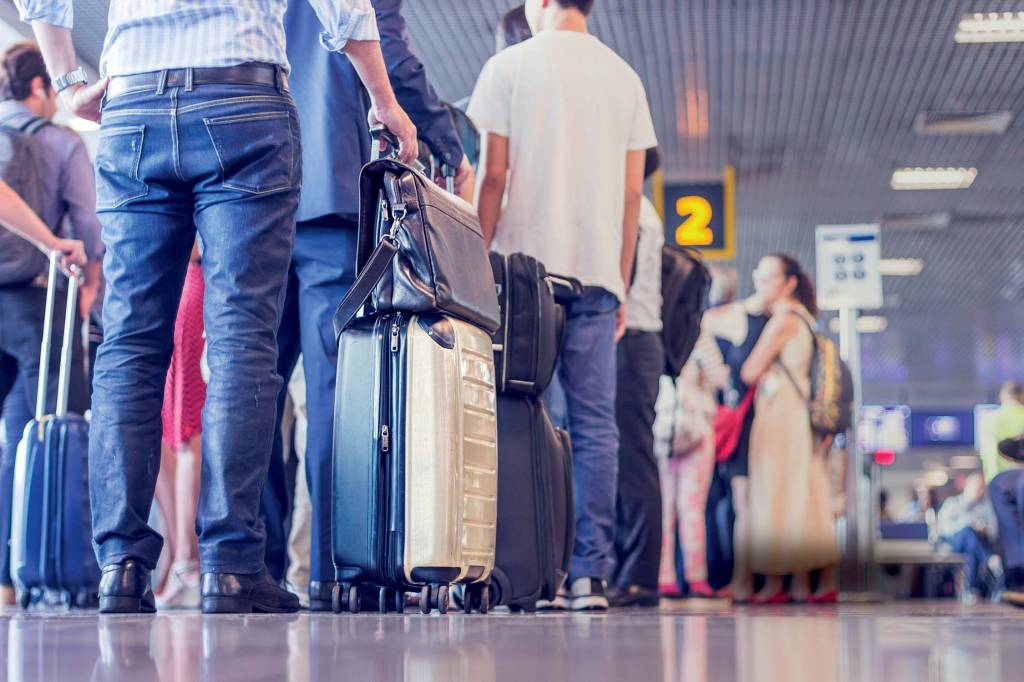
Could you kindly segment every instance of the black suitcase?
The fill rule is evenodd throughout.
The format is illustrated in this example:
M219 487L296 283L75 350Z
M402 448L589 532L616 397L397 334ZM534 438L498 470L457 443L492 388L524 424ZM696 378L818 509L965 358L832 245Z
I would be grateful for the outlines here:
M557 364L565 321L563 304L579 296L583 287L574 279L547 273L543 264L531 257L520 253L505 255L491 252L490 257L501 315L501 328L493 334L497 390L499 394L515 394L529 396L540 396L550 384Z
M575 539L575 524L571 444L567 433L555 427L542 403L536 399L516 396L498 396L498 522L495 566L491 578L492 604L509 606L513 611L535 611L538 599L553 600L567 573Z

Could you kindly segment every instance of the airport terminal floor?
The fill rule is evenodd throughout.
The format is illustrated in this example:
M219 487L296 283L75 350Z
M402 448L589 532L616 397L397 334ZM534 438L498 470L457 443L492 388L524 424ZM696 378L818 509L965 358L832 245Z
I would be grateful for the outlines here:
M0 654L7 659L0 678L9 682L68 680L152 682L325 682L329 680L440 681L628 680L706 682L846 682L854 680L936 682L952 680L1015 682L1024 668L1024 619L1013 608L997 606L964 607L952 602L821 607L733 607L717 601L664 602L662 609L620 610L604 614L398 616L305 614L284 616L204 616L197 613L161 614L155 617L2 613L0 617Z

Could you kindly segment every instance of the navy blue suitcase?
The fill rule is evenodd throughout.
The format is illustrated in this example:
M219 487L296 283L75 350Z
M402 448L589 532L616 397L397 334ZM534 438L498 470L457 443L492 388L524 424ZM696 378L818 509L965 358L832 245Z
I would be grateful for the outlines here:
M56 257L51 257L45 324L35 419L27 426L17 452L12 506L11 573L18 592L19 604L24 608L46 591L58 591L66 603L88 608L96 604L100 572L92 545L88 474L88 424L82 416L67 412L74 324L77 320L78 278L72 277L69 284L56 411L53 415L45 415L56 284L58 269Z

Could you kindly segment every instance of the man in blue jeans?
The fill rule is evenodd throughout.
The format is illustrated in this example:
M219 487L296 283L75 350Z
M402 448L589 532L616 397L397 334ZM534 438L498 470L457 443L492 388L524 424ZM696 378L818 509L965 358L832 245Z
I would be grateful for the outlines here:
M312 509L309 594L311 610L329 610L335 581L331 539L333 422L337 352L333 329L333 313L355 278L359 172L371 154L367 118L371 102L350 60L322 49L317 42L318 24L308 0L290 0L285 20L289 60L296 72L306 75L292 84L306 151L303 159L305 184L298 207L295 249L288 277L287 294L279 334L279 370L283 377L291 375L301 351L305 370L308 420L306 471ZM419 135L442 161L460 170L456 185L471 192L472 169L465 157L449 114L428 82L422 65L409 48L400 0L372 0L380 36L381 48L391 82L400 103L415 123ZM278 455L273 458L263 504L269 536L279 538L268 551L268 568L283 574L285 559L284 522L287 506L283 460ZM280 405L286 397L281 391Z
M576 541L568 581L551 607L579 610L607 610L606 583L612 571L619 441L615 407L616 379L616 342L625 330L625 301L636 249L646 149L658 146L644 90L638 75L610 49L588 32L586 18L595 0L529 0L524 8L535 37L497 53L483 68L467 113L487 136L479 201L480 221L487 241L500 253L524 252L542 261L550 272L576 277L586 286L582 297L568 306L564 340L556 379L546 399L556 420L567 426L573 441Z
M1024 609L1024 468L1014 468L999 474L989 482L989 493L998 523L1005 579L1004 601ZM1017 462L1024 462L1024 435L1016 438L1005 440L999 444L999 450L1002 455Z
M277 331L294 237L302 164L298 122L288 84L282 17L286 0L237 0L231 3L171 3L154 0L112 0L108 35L100 67L104 80L89 86L77 63L71 38L72 0L18 0L23 19L32 22L56 90L74 114L101 123L101 139L96 159L97 199L105 246L104 340L96 359L90 456L90 476L94 542L102 571L100 606L102 612L154 612L149 576L162 548L162 538L147 525L159 464L163 386L172 348L172 331L189 255L198 232L204 246L205 322L211 378L204 412L202 486L196 522L200 547L202 609L206 612L290 612L298 609L298 599L269 580L264 565L265 530L258 517L259 497L266 477L282 379L277 371ZM416 154L415 130L393 95L381 55L375 20L367 0L311 0L323 25L321 44L348 55L370 92L374 114L398 135L407 158Z

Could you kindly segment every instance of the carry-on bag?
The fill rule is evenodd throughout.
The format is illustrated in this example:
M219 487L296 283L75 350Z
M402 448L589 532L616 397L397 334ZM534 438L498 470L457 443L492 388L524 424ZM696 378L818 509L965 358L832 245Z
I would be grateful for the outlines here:
M575 535L572 452L568 433L554 426L543 404L538 399L516 396L498 396L499 461L497 545L494 570L491 577L492 604L508 606L515 611L535 612L538 599L553 600L568 571Z
M491 252L490 259L501 316L501 327L492 336L495 353L496 382L498 394L517 394L529 396L539 396L547 389L553 377L560 350L565 321L565 313L561 303L582 294L582 285L575 279L547 273L543 264L530 256L519 253L505 255Z
M72 347L77 316L78 275L75 268L69 281L55 415L46 415L50 351L53 327L59 255L51 254L35 418L26 428L16 456L12 506L11 572L22 608L27 608L35 594L45 590L61 591L66 603L87 607L96 604L100 573L92 544L88 473L88 424L82 416L68 413Z
M358 585L369 583L379 586L380 612L404 610L406 592L419 591L421 612L447 611L451 583L468 583L467 608L487 612L489 599L486 585L493 569L497 512L497 473L496 412L492 347L489 333L465 322L439 313L411 316L398 313L360 319L349 325L339 338L333 465L333 557L340 586L333 598L335 612L360 610Z
M711 277L699 254L692 250L681 250L673 247L665 246L662 251L662 314L663 324L662 337L666 359L665 374L673 378L678 377L694 349L698 340L703 313L707 309Z
M460 198L438 186L418 170L390 156L372 159L362 170L360 176L360 209L357 244L357 279L336 312L334 320L336 336L366 302L370 314L401 312L414 314L439 312L466 321L492 333L500 326L499 311L482 232L474 208ZM383 127L372 129L374 156L380 155L382 143L386 152L398 148L393 136ZM452 189L455 170L445 165L443 171Z

